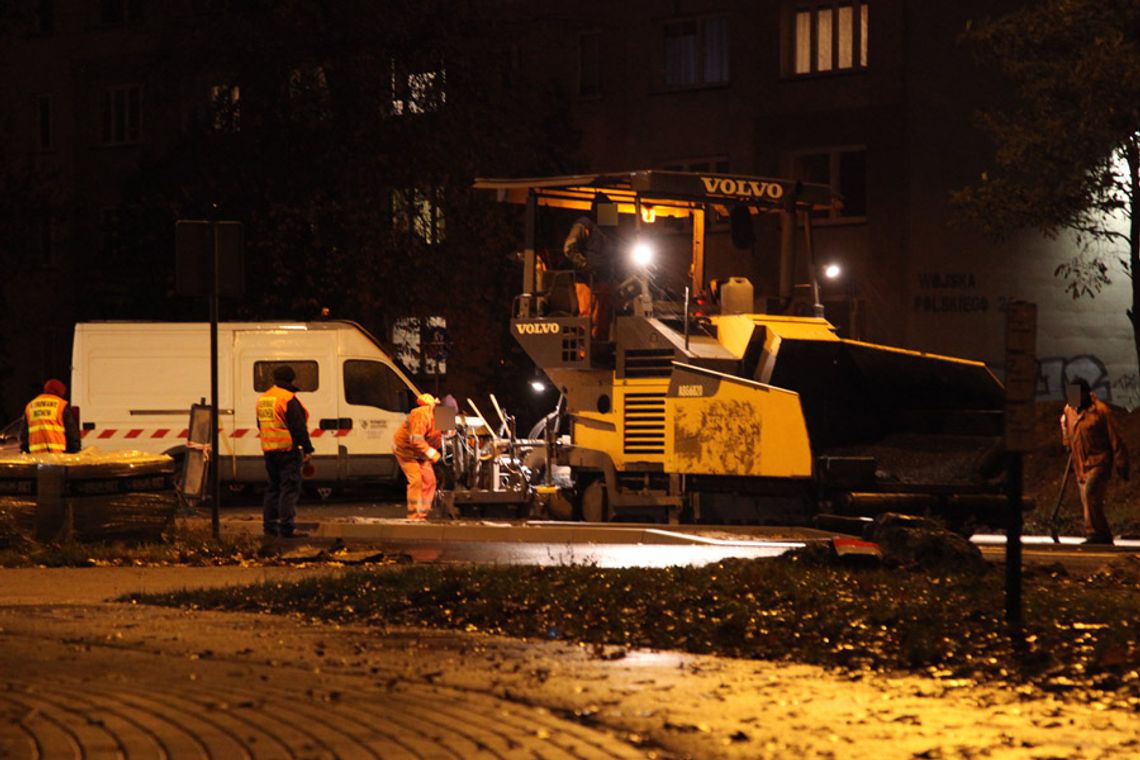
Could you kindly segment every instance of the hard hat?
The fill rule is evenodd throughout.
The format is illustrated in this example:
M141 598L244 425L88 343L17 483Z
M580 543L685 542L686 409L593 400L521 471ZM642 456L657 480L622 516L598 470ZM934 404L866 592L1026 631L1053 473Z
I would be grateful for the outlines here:
M440 402L438 398L429 393L422 393L417 398L417 404L423 406L433 405L438 405Z

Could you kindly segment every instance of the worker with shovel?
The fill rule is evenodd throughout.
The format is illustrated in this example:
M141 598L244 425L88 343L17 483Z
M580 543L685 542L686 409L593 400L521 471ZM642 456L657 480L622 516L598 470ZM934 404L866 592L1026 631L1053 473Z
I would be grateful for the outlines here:
M1089 384L1082 378L1067 385L1066 392L1067 402L1060 420L1063 444L1071 450L1072 467L1079 489L1083 509L1086 544L1113 544L1113 536L1104 511L1105 496L1112 469L1124 480L1129 480L1129 463L1127 449L1119 434L1110 408L1090 391Z

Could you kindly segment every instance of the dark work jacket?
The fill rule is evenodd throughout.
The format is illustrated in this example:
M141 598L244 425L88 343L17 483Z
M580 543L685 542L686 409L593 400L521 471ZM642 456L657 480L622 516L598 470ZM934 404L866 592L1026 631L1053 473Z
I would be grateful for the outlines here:
M612 279L614 265L611 241L606 233L588 216L582 216L574 223L564 243L563 250L564 256L571 262L575 269L601 278Z

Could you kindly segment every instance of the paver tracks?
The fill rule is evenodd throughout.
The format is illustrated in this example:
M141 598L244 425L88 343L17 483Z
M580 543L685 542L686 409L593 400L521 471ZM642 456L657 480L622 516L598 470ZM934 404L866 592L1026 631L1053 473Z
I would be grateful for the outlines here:
M160 650L47 636L17 635L9 627L0 638L5 669L0 670L0 758L282 758L644 758L646 754L614 734L559 717L543 709L502 699L492 694L405 680L385 673L340 669L333 672L300 664L291 666L239 657L195 658Z

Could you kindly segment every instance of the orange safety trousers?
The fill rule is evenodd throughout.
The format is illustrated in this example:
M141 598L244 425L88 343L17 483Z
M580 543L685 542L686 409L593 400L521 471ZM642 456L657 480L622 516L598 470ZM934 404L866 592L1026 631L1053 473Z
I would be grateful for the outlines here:
M412 459L397 456L397 460L407 479L407 518L412 519L423 520L427 518L432 506L437 484L432 463L428 460Z

